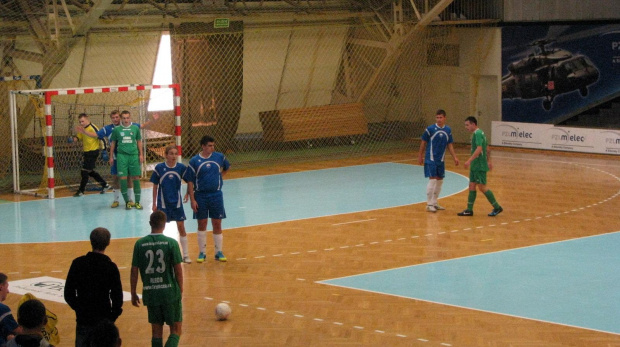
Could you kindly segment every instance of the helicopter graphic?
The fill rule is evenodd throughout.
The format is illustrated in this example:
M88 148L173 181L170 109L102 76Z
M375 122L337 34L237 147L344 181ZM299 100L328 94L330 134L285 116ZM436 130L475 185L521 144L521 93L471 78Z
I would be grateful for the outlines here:
M599 77L599 71L593 64L588 57L580 54L575 56L571 52L557 48L547 48L546 46L556 41L549 39L543 39L532 42L528 45L534 48L534 52L522 59L511 63L507 66L509 73L502 77L502 99L508 99L520 98L525 99L543 98L542 105L545 110L550 110L554 99L558 95L578 90L582 97L586 97L588 93L588 86L596 82Z

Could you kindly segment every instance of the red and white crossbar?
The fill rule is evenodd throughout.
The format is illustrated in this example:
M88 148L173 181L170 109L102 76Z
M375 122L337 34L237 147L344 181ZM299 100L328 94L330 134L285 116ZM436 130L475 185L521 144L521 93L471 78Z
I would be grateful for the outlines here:
M59 95L67 95L88 94L135 91L139 91L157 89L174 89L175 129L175 141L178 152L178 161L181 162L182 158L181 133L181 127L180 88L179 84L170 84L168 85L132 85L104 87L93 87L49 90L34 90L20 91L17 93L26 94L36 94L43 95L45 100L45 115L46 131L45 148L47 160L48 188L48 195L49 199L54 199L54 189L55 185L54 170L53 143L53 134L52 97Z

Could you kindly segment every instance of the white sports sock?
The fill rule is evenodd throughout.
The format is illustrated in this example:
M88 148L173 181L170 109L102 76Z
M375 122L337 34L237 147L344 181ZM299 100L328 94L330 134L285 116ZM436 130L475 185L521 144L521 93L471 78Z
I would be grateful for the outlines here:
M134 201L135 201L134 189L132 188L128 188L128 196L129 200Z
M433 202L433 196L435 189L435 188L437 181L436 179L429 179L429 181L427 185L427 193L426 191L427 199L427 205L435 205Z
M433 201L432 205L434 205L434 206L438 204L438 197L440 193L443 184L443 180L436 180L436 183L435 188L433 194Z
M223 247L223 234L213 234L213 237L215 249L215 253L222 251Z
M183 256L189 256L188 247L188 241L187 236L180 236L179 239L181 245Z
M197 235L199 250L199 252L204 253L206 253L206 231L197 231Z
M120 198L121 194L120 189L114 189L113 193L114 199L114 201L120 201Z

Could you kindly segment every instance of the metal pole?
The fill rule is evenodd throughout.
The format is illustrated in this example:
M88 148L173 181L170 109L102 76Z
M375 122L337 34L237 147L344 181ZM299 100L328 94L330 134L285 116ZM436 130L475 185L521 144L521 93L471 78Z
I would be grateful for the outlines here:
M19 159L18 152L17 129L17 121L15 95L13 91L9 91L10 124L11 133L12 153L13 175L13 188L14 192L18 192L20 184L19 175Z

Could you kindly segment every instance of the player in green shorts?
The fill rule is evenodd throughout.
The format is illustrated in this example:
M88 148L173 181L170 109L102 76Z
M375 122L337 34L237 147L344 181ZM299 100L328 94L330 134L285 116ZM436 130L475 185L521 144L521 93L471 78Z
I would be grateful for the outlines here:
M467 209L457 214L459 216L473 216L473 207L477 193L476 188L482 192L494 208L492 212L487 215L492 216L496 216L504 210L496 200L491 190L486 187L487 179L487 172L492 169L492 165L490 157L490 150L488 150L487 138L482 130L478 128L476 117L468 117L465 121L465 126L468 131L472 133L471 150L471 156L464 164L465 168L470 167L469 190Z
M135 209L142 210L140 202L141 190L139 178L141 174L141 169L140 165L144 160L142 148L140 144L141 137L140 128L132 123L130 112L125 110L121 112L121 125L114 128L110 137L110 143L111 153L117 153L116 163L117 167L117 174L120 181L121 191L127 210L132 208L128 195L128 176L134 184L135 204ZM114 158L110 155L110 165L114 165Z
M148 311L148 320L152 327L152 334L151 347L163 347L163 327L164 323L170 326L170 334L166 342L165 347L174 347L178 346L182 328L182 307L183 279L182 258L177 241L162 234L167 220L166 214L161 211L154 211L150 217L151 234L141 238L136 242L134 247L130 280L132 305L139 307L140 301L136 291L138 276L138 272L142 280L143 288L142 300Z

